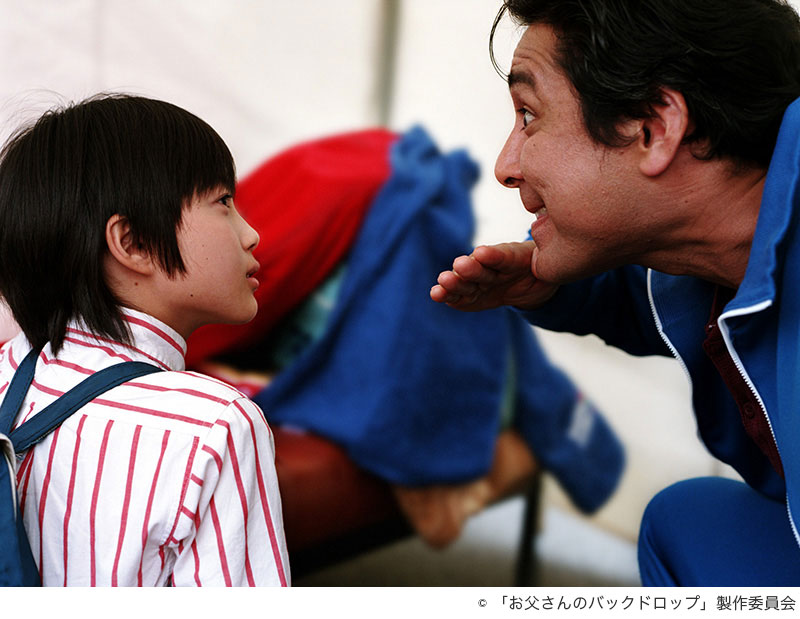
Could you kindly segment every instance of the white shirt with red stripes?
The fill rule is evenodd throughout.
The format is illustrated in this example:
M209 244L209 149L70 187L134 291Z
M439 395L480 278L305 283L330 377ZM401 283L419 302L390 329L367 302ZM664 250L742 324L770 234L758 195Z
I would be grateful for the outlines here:
M40 354L33 383L18 415L17 426L94 372L125 360L144 361L168 370L141 377L107 391L75 413L45 439L18 459L17 481L26 530L44 585L114 586L289 585L290 577L276 472L273 437L261 410L240 392L216 379L184 370L185 341L173 329L144 313L124 310L133 338L130 346L92 335L76 323L70 326L63 348L55 358L48 344ZM15 370L31 347L21 334L0 347L0 400Z

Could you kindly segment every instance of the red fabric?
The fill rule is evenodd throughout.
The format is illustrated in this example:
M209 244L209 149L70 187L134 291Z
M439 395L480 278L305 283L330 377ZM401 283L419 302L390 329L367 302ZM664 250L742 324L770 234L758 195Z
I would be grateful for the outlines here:
M254 320L245 325L209 325L197 330L188 340L187 366L191 367L215 355L239 349L261 338L290 310L319 285L350 248L369 206L390 174L389 147L399 136L384 129L370 129L321 139L298 145L268 160L252 173L238 183L235 198L237 209L260 234L260 242L254 253L261 267L257 275L260 285L255 295L260 309Z
M273 427L276 458L275 462L280 488L287 546L291 552L307 549L326 541L341 538L348 534L390 521L402 521L403 517L387 483L357 467L347 455L343 448L313 434L298 433L279 427Z

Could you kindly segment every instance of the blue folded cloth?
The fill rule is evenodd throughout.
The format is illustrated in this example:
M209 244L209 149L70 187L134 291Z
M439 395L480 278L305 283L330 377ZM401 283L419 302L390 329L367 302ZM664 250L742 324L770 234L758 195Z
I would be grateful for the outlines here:
M256 399L271 423L296 426L324 435L344 447L357 464L383 478L403 486L461 482L484 475L490 467L504 401L513 402L513 421L543 466L553 473L579 507L590 512L604 502L615 487L624 465L623 449L608 424L559 369L548 362L529 325L515 313L505 309L466 314L429 300L429 290L439 273L451 265L453 257L470 252L475 223L469 193L479 173L476 165L463 150L442 154L425 131L416 126L391 147L392 174L373 202L338 280L334 305L323 328Z

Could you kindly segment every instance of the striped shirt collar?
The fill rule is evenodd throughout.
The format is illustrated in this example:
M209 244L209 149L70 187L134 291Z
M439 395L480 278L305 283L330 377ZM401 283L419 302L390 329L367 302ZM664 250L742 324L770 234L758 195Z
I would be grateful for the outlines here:
M123 316L131 331L132 341L130 345L93 334L79 322L71 322L67 330L67 338L75 338L82 341L91 341L116 351L124 358L154 364L166 370L181 371L185 369L186 342L182 336L163 322L145 313L127 308L121 308Z

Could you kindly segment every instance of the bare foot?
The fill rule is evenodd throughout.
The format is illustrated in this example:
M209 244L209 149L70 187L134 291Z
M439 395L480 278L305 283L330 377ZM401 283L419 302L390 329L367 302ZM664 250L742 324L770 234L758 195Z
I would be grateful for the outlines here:
M458 538L467 519L498 499L522 490L536 471L537 464L530 450L519 435L514 430L507 430L498 435L492 467L486 476L465 484L435 485L420 487L393 486L393 491L403 512L419 536L433 548L443 548Z

